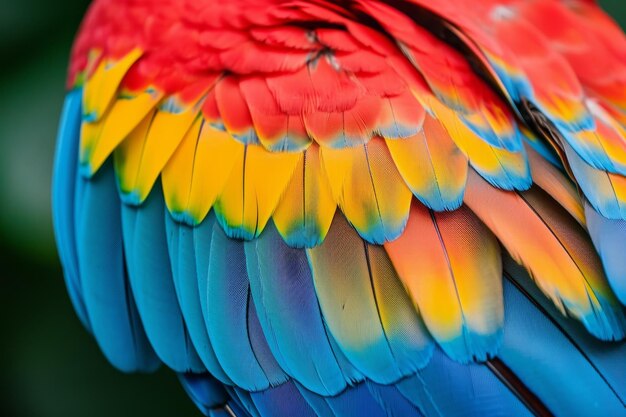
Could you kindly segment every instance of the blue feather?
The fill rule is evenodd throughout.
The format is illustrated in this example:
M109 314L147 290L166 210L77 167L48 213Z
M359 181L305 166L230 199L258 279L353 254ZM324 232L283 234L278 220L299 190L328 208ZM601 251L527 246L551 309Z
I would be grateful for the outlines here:
M461 364L450 359L440 348L435 348L431 362L414 376L406 379L397 384L398 391L427 417L478 416L503 417L514 416L519 417L532 415L510 390L484 365L476 363L468 364Z
M131 285L138 309L148 337L160 359L176 372L203 372L205 369L189 338L175 292L168 252L165 225L165 208L161 185L157 183L146 200L139 208L123 205L122 218L124 246Z
M277 387L271 388L265 391L255 393L251 393L251 397L259 413L263 417L316 417L316 412L312 409L296 387L294 383L290 381L283 384Z
M613 416L624 415L624 405L603 378L587 359L556 326L511 283L505 280L504 284L505 310L505 327L503 343L498 356L506 366L512 370L516 375L545 405L553 413L558 416L591 416L602 415ZM622 359L619 363L619 372L624 373L625 363Z
M225 388L233 400L248 414L253 417L263 417L259 412L256 407L251 397L250 393L242 389L235 386L225 386ZM236 416L239 417L239 415Z
M343 392L335 396L322 396L307 390L303 387L299 387L303 396L320 417L349 417L356 416L379 417L386 417L386 413L380 405L374 398L364 382L351 387L347 387Z
M303 398L307 401L309 405L315 412L319 417L339 417L333 411L327 401L327 397L317 394L308 390L296 381L295 384Z
M211 416L211 411L221 407L227 403L228 396L222 385L209 374L202 374L180 373L178 375L180 383L190 398L203 414L207 416Z
M57 137L52 186L52 207L55 236L60 258L63 268L66 287L75 310L79 318L85 327L90 330L90 325L82 294L82 287L79 272L75 230L75 220L80 216L80 212L75 212L75 202L76 182L83 180L77 170L81 120L82 88L69 92L66 96Z
M255 355L260 351L253 346L263 337L249 328L248 315L255 313L249 309L251 301L243 242L229 238L217 224L214 224L211 242L211 249L209 255L207 294L207 323L209 336L217 357L223 369L236 385L249 391L258 391L267 389L272 385L278 385L286 381L288 377L281 371L277 373L278 365L269 367L266 365L274 361L274 357L264 357L262 361ZM255 338L253 343L251 336Z
M128 282L122 245L121 206L116 186L112 163L108 161L90 180L82 179L85 183L82 199L80 221L77 225L77 244L80 274L82 280L84 300L94 336L106 357L114 366L123 371L153 371L161 364L146 337Z
M392 385L382 385L369 382L368 381L367 386L373 397L385 411L383 415L390 417L422 417L424 416L419 408L400 393L396 386Z
M198 283L198 288L201 312L206 327L206 318L208 317L207 296L207 291L209 264L209 256L211 249L211 241L213 233L213 228L216 222L216 218L214 212L210 211L201 224L193 228L193 233L194 251Z
M614 220L608 219L595 211L589 203L585 202L585 214L587 222L587 228L594 244L601 258L607 278L615 294L622 304L626 304L626 258L623 247L626 236L626 220Z
M247 322L249 339L254 354L261 367L273 385L289 379L277 362L267 342L265 334L264 334L259 321L257 311L250 292L248 295L248 307Z
M343 374L330 345L317 300L310 270L305 251L288 247L271 222L259 238L245 244L251 292L258 309L260 322L277 360L286 371L308 389L323 395L334 395L346 388L346 378Z
M538 289L525 270L509 258L504 263L508 279L512 280L518 288L535 302L537 307L567 336L575 348L588 360L590 365L596 370L620 399L622 403L626 405L626 366L624 360L626 356L626 341L615 343L607 343L590 335L578 321L564 316Z
M201 298L206 300L206 271L203 278L205 282L203 296L200 296L195 249L194 229L186 225L178 223L172 216L166 215L166 228L174 285L181 310L191 339L198 354L209 372L219 380L225 383L232 383L219 364L209 339L203 311L201 305ZM208 259L208 249L204 256Z

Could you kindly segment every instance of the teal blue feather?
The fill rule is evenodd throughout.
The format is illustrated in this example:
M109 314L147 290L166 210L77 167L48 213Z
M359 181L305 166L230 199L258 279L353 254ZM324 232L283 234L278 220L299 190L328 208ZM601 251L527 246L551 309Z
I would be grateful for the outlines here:
M376 401L384 410L384 415L388 417L424 417L424 415L419 408L405 397L402 394L395 385L383 385L367 382L367 387L372 396Z
M322 396L307 390L303 387L299 386L299 390L302 395L316 412L319 417L348 417L357 416L380 417L387 417L383 409L368 390L365 383L360 383L354 386L348 387L340 394L333 396Z
M264 364L256 355L259 350L255 350L251 338L255 333L250 331L248 315L255 312L250 312L250 295L244 248L243 242L229 238L216 223L213 228L209 258L207 292L207 324L209 336L217 357L222 367L231 380L240 387L249 391L260 391L284 382L288 379L282 371L277 372L278 366L267 367L267 363L274 361L274 357L267 357Z
M80 221L77 225L77 244L80 273L82 280L84 300L94 336L106 357L114 366L125 372L142 371L147 372L154 371L160 364L145 334L129 285L126 269L122 243L121 204L118 194L112 163L108 161L90 180L79 179L85 182L82 199Z
M503 343L498 354L499 359L514 372L519 380L542 401L545 406L556 416L581 417L605 415L610 416L624 415L624 404L599 372L563 332L509 281L504 281L505 310L505 326ZM626 368L625 361L620 361L617 365L622 374Z
M247 326L250 343L254 354L259 364L273 385L280 383L289 379L281 367L276 360L267 342L266 337L260 324L257 311L250 292L248 295L248 303Z
M189 397L205 416L210 416L212 411L221 408L228 403L229 397L222 385L209 374L202 374L180 373L178 375L181 385Z
M461 364L450 359L440 348L435 348L431 362L422 370L412 377L405 379L396 384L398 391L427 417L479 416L502 417L528 417L532 415L510 390L483 364Z
M255 405L261 416L266 417L316 417L316 413L302 396L293 382L289 381L279 386L261 392L251 393L251 397Z
M331 408L327 400L328 397L323 396L312 392L307 389L297 382L295 384L303 398L307 401L310 406L315 412L318 417L341 417L336 415Z
M199 277L197 271L197 266L195 250L195 231L192 227L176 222L170 215L166 215L166 230L168 238L168 246L171 263L174 285L181 310L188 332L196 350L207 370L221 382L232 383L221 367L212 347L208 334L205 320L201 305L201 299L206 300L206 284L201 297L199 289ZM204 255L208 261L208 250ZM206 283L206 272L202 280Z
M558 155L550 145L543 140L535 137L524 136L524 143L528 144L531 148L542 156L546 160L559 169L563 171L564 170L563 165Z
M165 228L165 217L166 213L161 184L157 183L144 203L138 207L123 205L122 217L124 248L132 290L148 337L160 359L176 372L204 372L205 368L191 343L178 302L173 281L167 245L167 238Z
M76 183L84 180L77 171L81 120L82 89L77 89L68 93L65 100L57 137L54 164L52 186L52 210L55 236L63 271L67 290L74 308L83 325L90 331L90 324L83 298L81 280L79 272L75 230L75 221L79 221L82 212L75 212Z
M259 238L245 244L251 292L258 309L260 321L274 355L286 372L296 379L308 389L323 395L335 395L346 387L347 382L330 345L319 307L305 250L290 248L283 240L271 222Z
M534 303L536 308L546 315L569 341L598 373L624 405L626 405L626 365L624 361L626 357L626 341L611 343L604 342L590 335L578 321L565 317L537 288L524 269L509 258L505 260L504 264L507 278L516 285L517 289L527 295Z
M206 318L208 317L207 296L207 290L210 253L211 249L211 239L213 235L213 228L216 223L216 217L212 210L205 218L201 224L193 228L193 233L194 253L197 274L199 298L200 302L201 314L206 326Z
M252 417L265 417L260 414L255 405L249 392L235 386L225 386L226 390L230 395L240 406L246 413Z
M622 304L626 305L626 256L624 256L624 243L626 239L626 220L614 220L608 219L597 212L585 201L585 215L587 222L587 228L594 244L601 258L606 275L612 289Z

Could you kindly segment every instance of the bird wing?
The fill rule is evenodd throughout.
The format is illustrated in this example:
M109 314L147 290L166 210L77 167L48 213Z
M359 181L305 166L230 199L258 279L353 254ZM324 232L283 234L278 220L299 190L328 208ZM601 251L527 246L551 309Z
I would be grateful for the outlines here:
M322 0L144 1L98 0L91 6L74 46L58 143L53 188L55 230L69 292L83 323L90 329L108 359L122 371L150 371L162 363L179 373L185 390L207 415L373 415L591 415L599 409L622 412L626 396L624 357L626 282L620 246L626 229L626 102L624 98L626 37L592 2L521 0L491 1L356 0L333 3Z

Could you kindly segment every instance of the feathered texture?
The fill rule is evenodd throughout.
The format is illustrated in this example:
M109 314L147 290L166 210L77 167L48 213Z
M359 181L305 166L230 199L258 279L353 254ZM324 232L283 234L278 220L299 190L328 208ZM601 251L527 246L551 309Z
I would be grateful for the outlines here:
M609 384L605 376L610 370L600 368L588 359L566 335L511 284L506 281L504 286L506 313L511 312L516 314L507 314L507 321L505 325L503 344L498 356L517 376L521 382L537 396L554 415L575 416L588 416L606 412L609 415L620 415L624 413L623 392L615 385ZM607 355L614 347L605 345ZM622 363L615 363L618 369L623 369ZM528 342L540 339L541 343Z
M394 161L403 179L407 184L415 196L429 208L439 211L457 209L461 204L467 175L468 163L467 158L455 144L445 128L438 120L427 114L422 131L415 135L404 140L387 140L386 143Z
M290 416L316 417L316 412L303 397L293 382L288 382L278 387L269 389L263 392L250 394L256 408L261 416L292 417Z
M623 256L623 251L619 249L622 245L622 240L626 234L626 221L622 220L614 220L608 219L599 214L586 202L585 209L589 233L596 248L600 256L609 282L615 294L622 303L626 305L626 257Z
M623 309L608 286L599 260L588 237L578 224L558 207L549 197L535 189L521 194L496 190L479 178L475 173L471 172L465 197L465 202L499 239L515 260L526 266L540 288L564 314L570 314L582 321L589 331L598 337L606 340L623 339L626 329L626 320Z
M406 294L402 291L399 280L382 248L368 244L353 231L341 215L337 215L325 241L317 248L309 249L307 253L321 309L331 332L347 359L368 378L378 383L389 383L413 372L427 362L431 348L431 343L420 318L414 310Z
M347 389L335 396L321 396L313 393L302 388L300 390L301 394L320 417L349 417L353 415L368 415L372 417L376 417L385 416L384 410L373 397L367 388L366 383L361 383Z
M207 374L178 373L179 380L185 391L190 398L205 416L210 416L217 410L227 408L228 397L222 385L217 381Z
M75 200L77 188L82 182L78 177L78 159L77 150L80 139L81 107L82 90L74 90L68 94L65 100L59 128L56 148L52 186L52 193L53 221L57 248L63 269L66 286L73 306L82 324L89 330L90 326L83 297L81 279L79 273L75 223L78 219Z
M197 269L196 258L203 258L208 260L210 252L209 248L197 255L195 250L198 241L204 240L199 235L208 234L208 240L212 238L212 228L206 234L204 229L200 228L193 229L186 225L178 223L170 216L166 214L165 219L168 246L173 282L181 312L192 343L207 370L220 381L227 383L231 382L220 365L209 338L206 323L206 285L208 268ZM209 224L213 225L212 218L204 219Z
M323 241L327 233L338 205L334 200L328 179L322 167L318 145L312 144L304 153L294 170L293 175L273 215L273 221L280 234L289 245L295 247L315 247Z
M329 340L330 336L327 332L316 296L313 279L305 251L288 247L274 227L268 226L264 233L254 241L247 243L245 250L251 290L264 332L268 337L268 342L277 360L285 371L310 390L327 396L339 393L351 382L350 374L341 369Z
M157 355L168 366L178 372L201 372L205 369L192 344L180 310L173 282L168 252L164 217L165 207L160 186L155 188L141 208L123 205L122 212L123 248L132 291L148 337Z
M246 266L246 260L243 243L228 238L218 226L214 224L209 259L206 295L207 299L207 311L206 316L208 333L220 364L230 379L236 384L249 391L259 391L284 382L286 377L275 363L275 359L267 350L266 342L262 334L258 335L256 310L251 297ZM266 354L262 355L260 349Z
M84 183L82 196L80 221L76 225L77 253L80 260L79 269L82 280L83 294L91 328L95 338L108 360L123 371L153 371L159 367L160 363L147 339L131 289L126 267L124 250L120 243L123 239L122 234L121 204L116 186L112 163L108 162L90 181L80 178Z
M430 417L461 416L467 415L474 416L529 416L533 414L496 375L484 364L475 363L463 365L450 359L442 350L437 348L433 351L433 356L428 366L412 377L403 380L396 384L398 391L410 402L421 411L423 415Z
M593 369L599 373L600 377L622 404L626 403L626 375L624 371L623 358L626 353L626 342L606 344L589 335L582 326L574 321L566 319L538 290L526 272L510 258L506 258L504 262L506 279L513 284L527 298L533 302L535 308L539 309L555 325L580 353Z
M247 145L242 149L238 149L238 154L229 177L215 206L218 221L230 237L242 239L251 239L259 236L273 212L294 171L303 155L299 153L272 153L257 145Z
M623 414L626 395L623 341L626 335L624 267L620 251L626 218L626 37L591 1L491 0L357 0L353 1L207 0L148 1L95 0L74 46L54 172L54 224L69 293L78 313L112 363L126 371L154 369L160 361L176 371L192 400L208 416L498 416Z
M402 282L419 310L430 332L448 355L462 362L486 359L497 351L502 334L503 314L501 280L502 272L499 246L495 238L466 207L447 213L435 213L416 202L412 207L408 225L403 235L398 239L384 246Z
M402 181L400 175L394 166L390 153L382 139L376 137L366 145L338 150L326 148L320 148L321 163L328 177L333 194L340 208L352 224L366 240L378 244L394 239L400 235L406 223L411 199L411 192Z

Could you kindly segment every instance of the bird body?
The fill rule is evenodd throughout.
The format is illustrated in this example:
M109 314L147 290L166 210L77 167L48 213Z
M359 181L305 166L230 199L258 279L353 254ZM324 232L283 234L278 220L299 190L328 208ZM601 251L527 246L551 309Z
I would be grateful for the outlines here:
M55 229L68 290L78 314L114 367L126 372L150 372L162 364L177 372L184 388L203 413L212 416L561 416L626 415L626 265L622 254L626 223L626 37L592 0L383 0L224 0L96 0L89 10L73 47L52 188Z

